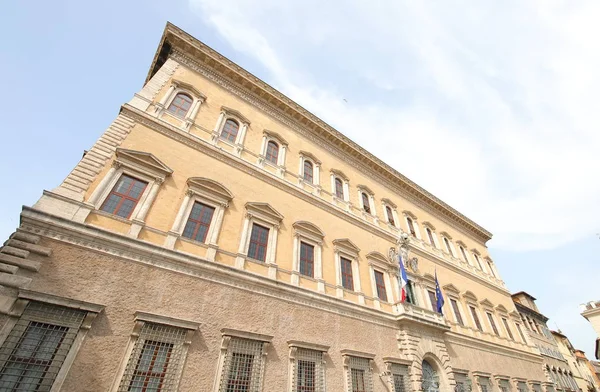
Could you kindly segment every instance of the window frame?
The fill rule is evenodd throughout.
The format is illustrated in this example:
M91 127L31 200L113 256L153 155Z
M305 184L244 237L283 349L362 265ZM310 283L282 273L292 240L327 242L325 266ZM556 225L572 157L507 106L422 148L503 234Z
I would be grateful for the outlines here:
M267 254L269 247L269 240L270 236L271 228L256 222L253 222L250 229L250 233L248 249L246 255L249 258L253 260L262 262L266 262L267 258ZM266 242L263 243L262 241L254 239L255 228L257 234L263 236L260 234L266 234ZM264 260L254 256L259 256L257 252L264 247ZM253 244L255 244L254 249L255 250L253 255L250 254L253 248Z
M286 170L285 165L288 146L288 142L279 134L268 130L264 130L263 135L260 154L259 154L257 163L260 167L264 167L266 165L276 168L276 174L281 177L283 177ZM276 161L275 163L267 159L268 147L272 143L278 146L278 153Z
M336 275L336 296L339 298L344 298L344 292L349 291L354 294L358 295L359 304L365 304L365 300L364 293L362 293L360 272L359 263L359 255L360 249L349 240L347 239L337 239L333 241ZM350 261L351 265L353 289L351 290L343 287L341 265L341 259L343 258Z
M494 312L490 310L485 310L486 315L490 326L490 328L493 334L499 337L501 336L500 332L496 323L494 316Z
M399 229L400 222L398 218L397 211L397 206L388 199L382 199L382 203L384 214L386 219L386 223L391 227L395 229ZM390 223L390 219L392 220Z
M234 351L234 347L233 340L240 340L251 341L255 344L261 344L259 355L253 356L253 360L260 360L258 372L252 374L251 377L260 377L259 390L264 387L264 374L266 366L267 346L271 343L273 336L225 328L221 329L222 340L220 350L220 354L218 362L217 375L214 381L214 391L223 392L227 391L227 385L230 377L224 374L230 372L232 368L226 368L226 364L227 354L244 353L242 349ZM253 384L252 378L250 383ZM255 366L253 363L253 371ZM254 355L256 353L250 352Z
M416 215L411 212L407 210L406 209L403 213L405 224L407 228L407 233L410 235L414 238L421 240L421 235L419 226L417 222L418 219ZM413 228L414 232L414 234L412 230L411 232L411 227Z
M146 340L158 341L157 337L149 335L144 336L143 329L145 325L154 325L181 330L181 339L177 340L172 337L165 338L163 343L176 344L180 345L181 355L179 366L174 368L171 376L175 381L175 390L177 390L180 382L182 373L189 348L193 336L199 328L200 324L192 321L184 320L162 315L137 311L134 318L134 325L124 355L121 360L120 366L111 388L111 392L117 392L123 388L128 388L131 382L131 378L126 374L128 366L139 342L144 338L144 346ZM134 360L130 363L138 362L140 360ZM137 369L137 363L134 368Z
M188 179L186 183L187 187L179 209L164 245L169 249L173 249L178 238L179 239L208 247L206 256L209 260L214 261L218 244L218 240L224 218L225 213L233 199L233 195L228 189L218 182L208 178L200 177L193 177ZM184 230L194 205L197 202L215 208L204 243L183 237Z
M341 350L343 367L345 376L345 391L350 392L355 392L352 383L352 370L358 370L363 372L365 385L364 392L374 392L374 386L373 372L374 366L374 354L364 353L352 350ZM362 361L362 364L357 363Z
M381 302L389 304L394 304L396 301L396 295L394 295L395 284L394 273L396 272L394 264L389 262L384 255L378 252L370 252L366 257L369 267L370 278L372 290L372 296L375 309L381 309ZM383 282L383 287L385 291L385 299L380 298L379 293L378 286L375 275L376 271L382 274Z
M206 99L206 96L189 84L178 80L172 80L171 85L168 90L159 102L155 103L155 114L157 118L161 118L166 114L178 120L183 121L183 128L188 131L195 122L195 119L200 108ZM189 109L183 117L176 115L168 110L172 103L179 94L185 94L192 98L192 102Z
M312 154L308 152L304 151L299 151L299 159L298 185L307 184L313 186L317 188L317 193L320 194L321 187L320 186L320 176L321 162ZM312 182L307 180L304 175L304 166L305 162L309 162L312 166L313 170Z
M211 140L212 144L217 145L220 143L226 144L235 148L234 153L239 157L244 149L244 142L247 131L250 126L250 121L237 110L222 106L221 111L211 135ZM230 141L221 137L222 132L226 122L231 119L235 121L239 124L238 132L233 142Z
M99 208L99 211L127 220L129 220L135 211L143 196L147 195L146 190L149 184L148 181L143 180L125 173L122 173L119 177ZM134 200L134 206L126 217L118 214L118 213L123 206L125 200ZM105 207L112 195L115 195L121 198L113 212L105 210ZM127 190L127 193L121 193L116 190L118 186L123 178L128 178L133 181ZM128 194L136 183L144 184L142 189L137 198L133 198Z
M173 171L152 154L140 151L117 148L115 152L115 158L109 170L96 187L88 199L87 203L93 206L96 213L104 214L118 220L122 220L132 223L128 234L131 237L136 238L144 225L144 220L158 193L160 187L167 177L171 175ZM139 200L128 219L106 212L100 210L102 206L123 174L139 179L148 183Z
M9 350L7 340L10 336L18 322L23 318L27 320L40 323L58 325L69 329L75 331L75 336L59 369L51 385L52 390L61 390L63 384L86 337L97 315L103 311L104 306L38 292L24 289L19 289L16 301L14 302L4 325L0 331L0 350ZM50 317L45 317L34 314L28 314L28 305L34 302L41 305L56 306L66 308L85 313L79 325ZM0 365L0 369L4 368L5 364L3 361ZM28 330L24 329L22 335Z
M312 357L317 357L319 352L321 356L321 361L315 359L315 373L321 373L319 374L315 374L315 381L314 392L325 392L326 388L326 356L329 350L329 346L294 340L288 341L289 353L288 392L298 392L297 384L297 365L299 360L311 362L312 358L306 358L307 353L302 351L312 351L313 353Z
M483 325L481 322L481 320L478 310L479 306L473 303L467 303L467 307L468 307L472 323L476 330L480 332L485 332Z
M450 306L452 309L455 320L456 323L462 327L466 326L465 325L464 318L461 313L460 305L460 301L457 297L449 296L450 304ZM456 304L456 307L453 305Z
M331 187L331 192L334 203L339 200L346 204L346 210L350 212L350 203L349 184L349 180L347 176L342 172L335 169L330 169ZM336 191L336 179L339 179L342 185L342 198L338 197Z
M366 216L370 216L377 217L377 212L375 206L374 192L364 185L358 185L357 190L358 188L358 195L359 205L362 213L368 215Z
M322 254L323 240L325 233L315 225L306 221L298 221L291 225L294 231L293 260L291 279L291 284L298 286L300 282L300 276L304 279L312 279L317 281L317 288L319 292L325 292L325 282L323 279L323 271ZM314 277L310 277L300 274L300 255L302 242L306 243L314 247L314 259L313 266Z
M194 99L192 95L183 91L175 93L169 104L166 108L165 111L169 113L169 114L173 116L181 119L185 119L190 111L194 105ZM183 114L179 115L177 111L182 110L182 107L178 106L174 101L180 96L185 97L190 101L184 101L189 103L189 107L187 108ZM171 107L177 107L175 112L171 110Z
M246 212L237 255L235 264L236 268L245 269L245 265L246 261L251 261L263 264L262 261L253 259L248 256L249 247L252 228L255 223L269 229L269 233L267 247L267 251L264 262L269 268L269 277L275 280L277 270L276 257L278 233L283 216L267 203L253 202L247 202L245 205Z

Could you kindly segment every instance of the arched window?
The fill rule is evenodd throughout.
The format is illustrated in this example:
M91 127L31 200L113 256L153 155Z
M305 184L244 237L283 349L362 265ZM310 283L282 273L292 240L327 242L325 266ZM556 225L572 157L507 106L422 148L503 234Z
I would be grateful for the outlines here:
M341 179L337 178L335 178L335 195L337 198L344 199L343 183L342 183Z
M480 260L478 255L475 253L473 253L473 255L481 271L482 270L483 272L483 267Z
M461 253L465 261L466 262L468 263L469 262L468 259L465 249L461 246L459 246Z
M422 390L425 392L439 392L439 377L436 370L432 366L427 360L423 360L422 365Z
M221 136L221 138L233 143L235 142L239 130L239 126L238 122L232 119L228 119L225 123L221 132L220 138Z
M178 93L175 97L171 102L167 110L174 115L180 117L185 117L190 108L192 104L193 100L190 96L184 93Z
M370 205L369 200L369 196L364 192L361 193L361 194L363 206L364 211L371 213Z
M407 217L407 222L410 234L414 237L416 237L416 232L414 226L413 220L409 217Z
M279 149L279 145L275 142L273 141L269 141L267 145L267 151L266 149L265 159L270 162L276 165L278 162Z
M385 207L388 220L389 223L395 226L395 223L392 210L389 206L387 206Z
M427 235L431 245L435 247L435 243L432 231L428 228L426 228Z
M443 237L444 243L447 249L448 253L452 256L454 256L453 252L448 239L445 237Z
M491 274L495 277L496 277L492 264L488 259L487 261L488 267L490 271Z
M313 164L309 161L308 160L304 160L303 171L303 176L304 180L308 182L313 183L313 177L314 179L313 173Z

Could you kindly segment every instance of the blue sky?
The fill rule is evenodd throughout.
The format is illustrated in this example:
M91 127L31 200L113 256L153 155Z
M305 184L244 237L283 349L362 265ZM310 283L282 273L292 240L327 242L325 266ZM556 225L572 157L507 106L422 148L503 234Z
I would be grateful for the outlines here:
M600 83L599 3L594 1L431 1L427 2L347 0L343 9L336 2L261 0L184 0L132 2L106 0L102 2L61 1L45 2L6 2L0 15L2 92L0 106L3 122L0 160L5 186L0 195L0 238L6 238L18 225L21 205L33 205L43 190L57 186L118 113L119 107L141 88L166 21L171 21L291 97L391 165L494 233L489 249L510 291L524 290L537 297L540 310L550 318L549 328L561 328L577 347L592 355L595 334L588 322L579 315L579 303L600 299L597 283L600 272L599 254L600 182L598 178L600 139L598 108Z

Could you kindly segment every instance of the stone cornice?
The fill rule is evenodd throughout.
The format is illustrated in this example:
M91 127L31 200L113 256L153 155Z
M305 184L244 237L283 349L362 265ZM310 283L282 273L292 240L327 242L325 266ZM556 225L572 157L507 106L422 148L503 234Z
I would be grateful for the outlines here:
M432 213L460 231L468 233L484 244L491 238L492 234L370 153L347 137L266 83L174 25L168 22L150 69L146 84L169 56L175 57L185 65L203 74L269 114L313 140L317 139L322 146L338 156L360 166L399 194Z

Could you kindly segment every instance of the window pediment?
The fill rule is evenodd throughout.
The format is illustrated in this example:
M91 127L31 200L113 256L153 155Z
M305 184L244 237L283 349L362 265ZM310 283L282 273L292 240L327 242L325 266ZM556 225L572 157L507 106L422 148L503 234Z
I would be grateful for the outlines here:
M238 111L237 110L222 106L221 109L226 114L235 118L236 118L247 125L251 124L250 123L250 120L249 120Z
M283 220L283 216L267 203L252 202L248 202L245 206L247 211L251 216L255 216L260 219L264 220L272 224L277 225Z
M422 225L425 227L427 227L431 229L429 230L435 231L436 231L436 230L435 226L428 221L424 221L423 223L422 221Z
M116 148L116 163L142 172L153 177L157 177L163 179L173 173L173 170L167 166L152 154L150 153L139 151L120 148Z
M363 191L372 196L374 193L370 188L364 185L358 185L357 188L362 191Z
M317 165L321 165L321 162L311 153L306 151L302 151L302 149L299 153L301 157L307 158L313 161L313 163Z
M459 295L460 293L460 292L457 287L450 283L444 286L443 287L444 291L450 293L454 293L455 295Z
M494 308L493 302L492 304L487 298L480 301L480 303L481 305L489 308Z
M470 300L475 302L479 301L478 300L474 293L468 290L462 294L462 297L468 300Z
M325 234L322 230L315 225L309 222L305 221L298 221L292 224L294 229L298 232L302 234L308 235L310 237L316 238L320 239L320 240L324 238Z
M180 88L189 92L196 96L198 98L202 100L206 100L206 96L203 94L192 85L188 83L178 80L172 80L172 84L178 88Z
M404 215L409 217L414 220L416 220L418 219L416 215L410 211L408 210L404 210L403 213Z
M353 242L346 238L342 239L337 239L333 241L333 245L341 250L345 251L348 253L356 255L360 252L360 250Z
M495 308L496 311L507 314L508 312L508 311L504 306L500 304L501 305L497 305Z
M398 208L397 207L397 205L391 201L391 200L387 198L384 198L380 200L389 206L394 209Z
M195 177L187 179L187 184L190 190L195 193L208 197L208 198L216 201L221 204L228 204L233 198L232 193L226 188L222 185L215 181L207 178L199 177Z
M441 233L440 231L440 234L449 240L452 240L452 236L448 233L446 231L442 231Z
M493 264L494 262L489 256L485 256L487 257L484 257L484 261L485 260Z
M288 145L288 142L279 134L275 132L265 129L264 131L263 129L263 134L269 138L274 140L280 144L286 146Z
M342 179L346 181L349 181L349 179L342 171L335 169L331 169L330 172L336 176L341 178Z
M433 275L429 274L425 274L422 278L424 282L429 283L431 285L435 285L435 277Z
M381 253L376 251L372 251L366 255L367 260L383 268L387 268L391 266L391 264L387 258Z
M468 248L466 244L462 241L461 240L457 240L456 243L457 245L461 246L466 250Z
M474 248L473 249L472 247L471 252L478 255L479 256L481 256L481 253L479 252L480 251Z

